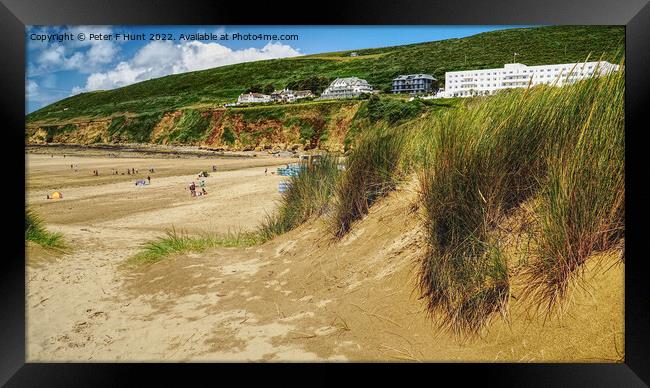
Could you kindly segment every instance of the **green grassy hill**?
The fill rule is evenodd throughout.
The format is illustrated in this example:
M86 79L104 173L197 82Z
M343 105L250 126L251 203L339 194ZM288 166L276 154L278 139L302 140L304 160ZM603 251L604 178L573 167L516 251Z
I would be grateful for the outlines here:
M59 101L27 115L27 124L54 124L124 115L158 114L189 107L213 108L232 100L251 86L272 84L276 89L316 76L332 79L337 77L356 76L366 79L377 89L389 90L392 78L400 74L422 72L432 74L443 82L445 71L479 68L500 67L513 60L513 51L518 53L517 61L529 65L583 61L589 56L618 62L624 50L624 28L619 26L553 26L548 27L513 29L484 33L465 38L393 47L355 50L359 57L349 57L349 52L330 53L283 59L244 63L153 79L113 90L84 93Z

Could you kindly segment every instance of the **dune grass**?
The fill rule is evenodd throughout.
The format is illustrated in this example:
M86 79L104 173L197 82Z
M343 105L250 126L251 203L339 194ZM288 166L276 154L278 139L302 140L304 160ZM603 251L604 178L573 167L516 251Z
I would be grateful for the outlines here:
M332 155L323 155L318 162L310 167L303 163L304 172L295 177L290 177L291 186L282 196L278 210L267 218L255 232L230 232L223 235L207 234L193 235L183 232L178 232L174 229L167 231L165 235L142 245L142 249L126 261L127 265L134 266L156 263L169 256L192 252L202 252L210 248L225 247L247 247L260 244L278 235L293 229L313 216L320 215L325 209L339 174L337 157Z
M336 237L342 237L349 231L353 223L367 214L372 204L395 188L400 176L400 161L405 141L405 131L381 125L361 133L357 143L348 156L346 170L336 187L331 222L331 227Z
M62 249L66 247L62 234L50 232L46 230L40 217L31 209L26 209L25 218L25 241L31 241L45 248Z
M230 232L223 235L216 235L206 234L195 236L173 229L166 232L165 236L160 237L155 240L143 244L141 251L127 260L127 264L132 265L152 264L170 256L183 253L196 252L202 252L210 248L223 247L245 247L254 245L260 242L259 236L255 233L237 232Z
M564 147L560 144L553 148L548 157L548 172L540 197L540 205L537 211L540 227L540 232L536 242L538 260L531 263L526 272L528 278L526 292L541 306L545 306L548 313L564 299L570 280L580 273L585 260L594 253L616 247L624 238L624 221L625 183L624 94L625 90L624 73L620 72L604 79L591 81L575 91L578 98L586 104L590 114L585 115L582 125L576 127L576 139Z
M339 179L340 173L338 166L339 157L329 154L323 154L317 163L309 167L306 163L301 163L302 172L297 176L290 177L288 181L290 186L282 195L279 206L275 213L268 215L258 230L262 238L267 240L293 229L312 217L321 215L328 210L329 199L333 195L335 186Z
M493 232L523 201L540 194L542 203L536 211L542 230L535 236L537 249L530 264L529 294L534 294L538 303L544 301L552 305L564 291L571 275L594 250L607 248L623 235L623 102L624 76L622 72L607 77L594 78L561 88L539 87L526 90L514 90L492 97L470 101L461 109L451 111L431 121L428 130L422 134L423 165L419 174L428 240L428 251L421 264L420 288L431 312L441 312L442 324L458 332L476 333L498 312L505 313L509 296L508 262Z
M476 334L496 316L507 314L510 292L512 266L520 266L526 281L522 297L550 311L563 301L570 281L579 278L584 262L595 253L624 244L624 109L625 73L621 71L605 77L591 78L565 87L541 86L528 89L509 90L494 96L469 99L453 106L391 128L382 121L360 133L346 161L346 171L340 173L336 156L325 156L319 164L290 179L291 188L283 194L278 210L267 218L256 232L242 237L193 237L170 235L145 247L138 260L149 262L176 252L199 251L214 246L240 246L263 242L292 229L311 218L326 214L335 236L344 236L356 221L364 217L374 203L396 187L405 176L415 171L419 179L427 248L420 262L420 289L430 312L442 326L460 334ZM533 240L524 260L505 245L501 225L529 201L533 204L534 220L526 233Z

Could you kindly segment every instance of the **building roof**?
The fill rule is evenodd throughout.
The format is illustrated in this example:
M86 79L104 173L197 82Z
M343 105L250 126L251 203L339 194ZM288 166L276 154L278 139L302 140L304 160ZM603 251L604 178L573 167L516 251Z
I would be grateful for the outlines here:
M618 65L613 64L606 61L594 61L590 62L565 63L553 64L531 65L527 65L520 63L506 63L503 67L499 68L472 69L451 71L445 72L450 74L472 71L480 72L485 71L490 71L506 69L527 68L542 68L554 66L562 67L560 66L572 67L574 66L579 69L585 66L591 66L598 65L606 67L610 66L614 68L614 69L618 69Z
M257 93L244 93L239 96L250 96L259 98L268 97L268 95Z
M393 79L395 81L400 80L421 79L425 79L436 80L436 78L430 75L426 74L410 74L408 75L401 75Z
M337 78L329 85L332 86L344 84L349 85L367 84L369 83L365 80L357 77L346 77L342 78Z
M312 93L310 90L295 90L285 89L283 90L275 91L270 95L275 96L285 96L292 95L297 96L308 95Z

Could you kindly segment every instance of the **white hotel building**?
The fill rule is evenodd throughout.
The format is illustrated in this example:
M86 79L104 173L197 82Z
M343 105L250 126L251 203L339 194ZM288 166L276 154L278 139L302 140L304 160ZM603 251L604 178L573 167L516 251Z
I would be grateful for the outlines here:
M573 83L579 80L595 76L604 75L619 70L619 65L615 65L605 61L589 62L533 66L529 66L519 63L505 64L503 68L445 72L445 89L440 91L435 98L467 97L493 94L499 90L513 88L524 88L544 84L559 86Z

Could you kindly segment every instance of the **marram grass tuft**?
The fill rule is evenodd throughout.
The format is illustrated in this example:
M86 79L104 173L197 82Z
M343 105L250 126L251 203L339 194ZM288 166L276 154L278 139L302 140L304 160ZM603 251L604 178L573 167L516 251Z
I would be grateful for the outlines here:
M624 73L620 71L605 77L593 78L565 87L540 86L525 90L513 90L490 97L469 101L462 107L431 119L421 134L421 168L419 174L428 240L428 251L421 263L420 288L431 312L438 312L443 324L457 332L476 333L497 313L506 313L509 296L508 256L503 253L496 232L500 223L528 199L539 198L536 214L539 230L534 233L535 249L525 271L528 278L525 294L537 304L552 307L561 299L571 278L593 252L614 247L624 236L624 141L623 118Z

